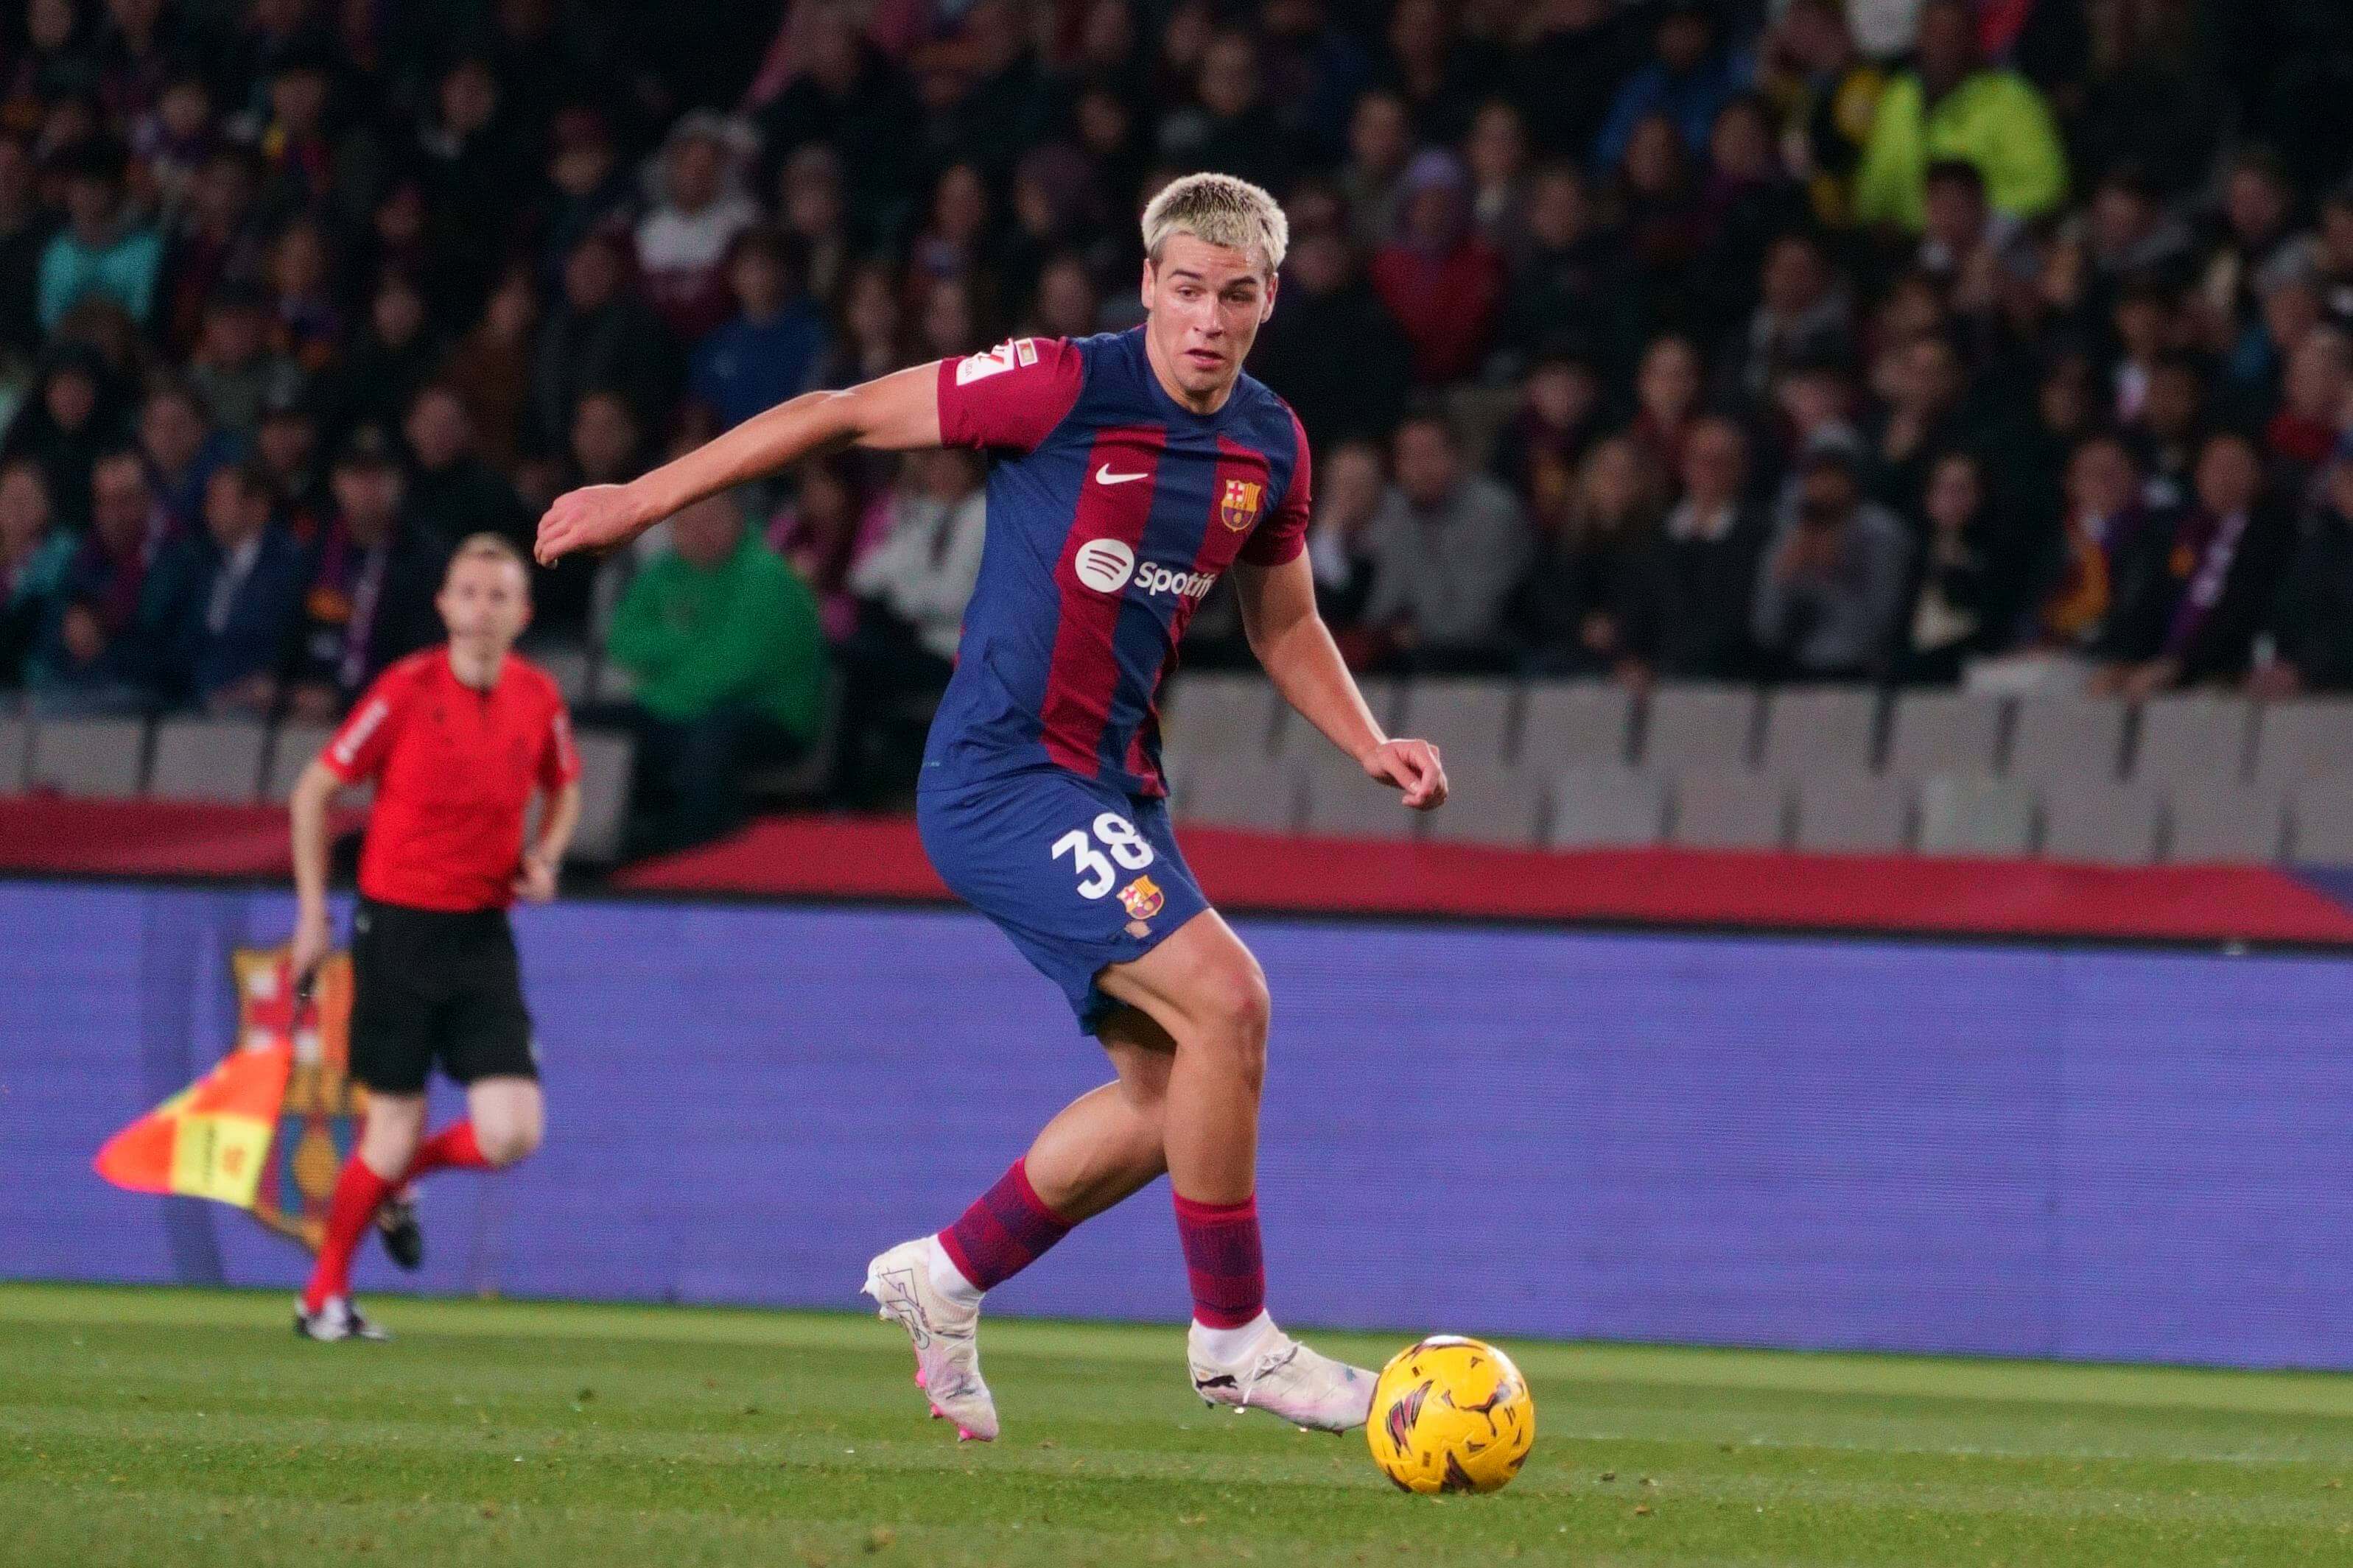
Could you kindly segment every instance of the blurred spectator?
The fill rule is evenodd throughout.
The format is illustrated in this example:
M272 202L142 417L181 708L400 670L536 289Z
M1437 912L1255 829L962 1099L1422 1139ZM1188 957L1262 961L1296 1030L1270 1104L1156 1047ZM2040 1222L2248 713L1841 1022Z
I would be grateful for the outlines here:
M1204 55L1196 88L1197 106L1174 112L1162 123L1161 152L1170 162L1187 168L1209 168L1228 172L1272 190L1287 190L1296 169L1296 141L1284 132L1276 110L1265 100L1259 47L1251 34L1237 30L1219 33Z
M164 274L168 342L181 354L196 351L205 334L207 310L227 284L250 284L262 274L263 237L254 211L259 178L257 159L248 148L224 146L210 153L196 174L181 226L173 239Z
M1526 519L1513 495L1493 479L1466 470L1457 433L1440 414L1409 413L1394 437L1394 482L1366 531L1375 572L1363 618L1381 638L1395 661L1420 670L1501 668L1505 657L1504 617L1510 595L1525 572L1533 549Z
M335 510L317 546L305 595L301 645L296 658L292 709L299 717L320 721L339 714L384 668L407 654L439 641L443 631L434 605L447 555L403 516L405 483L394 444L379 427L367 425L353 432L332 460L330 480Z
M26 689L35 710L47 713L121 713L144 710L152 697L142 679L144 663L138 640L140 605L152 565L163 544L160 513L152 500L139 456L121 448L99 458L91 472L90 529L68 563L27 667Z
M666 329L644 303L628 291L620 249L611 236L593 232L570 251L563 269L562 297L547 316L539 335L533 398L539 440L560 450L582 397L595 388L628 388L632 416L641 420L665 405L674 353Z
M772 548L788 563L817 596L827 641L838 646L849 640L857 630L860 601L850 584L851 568L890 534L893 513L888 495L869 495L863 459L858 453L830 453L797 466L793 477L797 481L797 494L770 521L767 536Z
M203 529L174 540L160 553L143 596L140 625L153 691L164 708L194 707L216 715L233 714L267 718L279 703L281 678L295 643L306 566L300 547L273 520L271 478L254 463L218 468L206 482Z
M1409 110L1399 94L1377 89L1358 99L1349 120L1348 155L1339 173L1339 184L1349 212L1357 247L1367 252L1389 242L1398 231L1402 215L1404 177L1415 150Z
M1743 93L1729 100L1715 119L1707 144L1707 165L1698 195L1704 237L1698 263L1702 278L1738 279L1735 288L1705 291L1689 317L1709 342L1717 340L1736 322L1746 301L1746 281L1757 276L1769 244L1807 222L1803 196L1784 173L1774 146L1769 113L1761 98Z
M1630 24L1640 21L1611 0L1540 0L1530 7L1526 43L1514 60L1514 94L1527 115L1536 143L1547 156L1583 159L1589 153L1627 66Z
M23 685L26 661L56 605L76 548L73 538L58 528L46 475L37 464L21 458L0 466L0 691L12 690Z
M2098 433L2085 438L2076 446L2066 468L2063 508L2056 556L2040 609L2040 630L2044 639L2055 647L2087 654L2103 643L2116 605L2120 566L2134 555L2141 533L2154 523L2141 499L2142 480L2129 445L2113 433Z
M1632 540L1615 593L1620 674L1641 682L1655 675L1672 679L1734 681L1755 678L1758 662L1751 638L1751 601L1768 529L1766 518L1747 499L1750 476L1746 437L1736 421L1713 416L1697 423L1685 445L1681 474L1683 497L1656 526Z
M1535 497L1556 486L1566 489L1566 476L1575 469L1602 426L1602 384L1591 363L1570 355L1554 354L1539 359L1520 381L1518 408L1501 434L1494 459L1494 471L1518 493Z
M2283 495L2301 496L2323 462L2335 451L2353 403L2353 344L2345 332L2329 326L2316 326L2305 332L2289 351L2279 408L2264 430L2264 443L2274 485Z
M37 306L42 258L50 238L50 222L38 199L32 153L21 136L0 133L0 346L26 356L37 351L43 329Z
M1623 261L1616 238L1597 219L1588 183L1574 166L1558 163L1538 169L1530 180L1523 250L1515 261L1500 342L1505 357L1576 351L1609 354L1620 349L1624 336L1616 283Z
M1460 7L1441 0L1398 0L1390 9L1385 38L1388 51L1387 79L1406 105L1421 140L1449 145L1458 142L1466 131L1482 83L1493 80L1501 72L1488 50L1461 37L1456 19Z
M1663 115L1681 136L1687 151L1694 154L1706 145L1717 114L1735 90L1733 71L1717 47L1715 20L1709 7L1696 0L1668 0L1657 9L1650 60L1628 78L1616 95L1593 151L1596 166L1608 169L1620 163L1628 151L1637 125L1652 115Z
M2280 282L2309 277L2318 248L2313 237L2294 227L2295 194L2275 153L2253 147L2240 153L2226 174L2222 188L2222 227L2209 247L2200 286L2204 305L2226 336L2257 320L2263 296Z
M2261 454L2249 437L2226 430L2207 439L2197 460L2194 504L2179 513L2172 526L2147 529L2123 568L2115 617L2100 652L2107 665L2097 682L2100 689L2141 699L2179 685L2243 676L2295 541L2293 524L2265 490Z
M539 298L528 267L511 265L491 289L480 321L455 347L442 366L441 379L457 392L475 429L477 446L485 459L507 470L514 467L529 424L533 362L533 335L538 321Z
M1481 105L1466 138L1462 155L1472 181L1472 216L1478 232L1498 253L1510 257L1524 249L1530 174L1530 152L1526 129L1520 110L1509 100L1498 99Z
M139 411L137 432L139 446L148 463L150 484L177 533L192 533L200 525L206 485L212 471L230 458L230 441L209 426L202 401L189 384L174 380L161 380L151 387Z
M551 189L542 258L547 281L560 279L567 258L591 235L632 227L633 182L618 159L607 121L599 111L583 104L560 110L553 121L545 174Z
M1405 333L1379 294L1357 277L1345 238L1339 233L1320 230L1301 235L1289 255L1277 308L1260 333L1250 367L1253 374L1287 399L1315 442L1378 439L1395 426L1406 405L1415 371Z
M2067 195L2065 154L2042 95L2022 76L1985 64L1979 56L1975 19L1966 0L1926 0L1920 12L1916 64L1890 81L1879 103L1853 195L1856 219L1918 234L1926 223L1926 184L1929 164L1939 160L1962 160L1978 168L1992 208L2013 218L2036 218L2057 205Z
M399 270L384 273L375 285L366 321L327 390L331 427L343 432L363 425L396 426L418 393L432 380L448 350L434 324L417 280Z
M636 229L637 254L649 301L681 340L697 340L726 318L730 306L728 257L736 237L758 222L759 211L741 188L743 164L747 150L743 132L710 111L695 111L680 120L670 132L656 164L657 200Z
M2013 590L2021 578L2001 554L2007 542L1982 463L1973 453L1947 451L1931 463L1922 504L1925 560L1899 678L1915 683L1957 685L1967 661L2007 644Z
M1866 499L1862 481L1862 455L1852 447L1827 442L1804 454L1799 462L1797 493L1762 561L1753 602L1752 626L1759 647L1780 674L1798 679L1862 679L1883 671L1894 653L1909 579L1912 547L1905 524L1885 507Z
M857 628L840 651L846 678L834 795L844 805L869 805L914 774L931 708L952 673L965 609L977 578L987 524L982 468L972 453L948 450L914 456L889 500L890 529L886 538L851 565L848 584L858 598Z
M1692 341L1672 333L1654 340L1642 354L1635 383L1637 411L1629 433L1643 447L1657 472L1680 473L1683 444L1696 417L1703 387L1703 361Z
M28 458L42 466L63 521L79 528L90 516L93 465L100 455L118 445L121 430L103 363L94 351L78 343L55 345L45 355L31 395L0 442L0 458Z
M240 437L251 435L266 402L298 392L304 383L300 367L290 359L270 350L268 298L254 285L224 284L204 309L202 334L188 366L188 380L202 399L212 425Z
M455 387L435 383L419 392L410 405L402 429L412 463L406 482L406 514L410 521L428 533L442 550L454 550L459 542L478 532L496 533L527 552L534 527L512 483L476 452L473 422Z
M1819 240L1807 234L1789 234L1774 241L1762 263L1758 304L1739 341L1729 348L1723 360L1725 379L1744 396L1761 399L1784 372L1799 364L1850 359L1853 353L1852 307Z
M786 164L780 181L778 216L799 253L804 292L829 307L837 306L853 260L839 160L828 147L810 145L794 155Z
M38 277L38 320L43 331L53 329L67 311L85 297L95 293L113 300L142 325L153 311L163 246L159 237L125 210L119 149L96 143L74 152L67 166L65 186L67 222L42 251Z
M2262 698L2276 700L2306 692L2353 692L2353 448L2341 448L2323 470L2295 553L2284 574L2265 626L2266 654L2254 670L2253 689ZM5 479L0 479L0 501L5 501Z
M728 830L741 816L740 773L748 765L788 760L811 743L822 721L828 663L814 596L787 564L748 530L733 496L711 496L670 520L671 548L654 555L633 578L615 614L607 654L635 679L632 721L639 731L644 805L649 819L640 848L672 848L705 841Z
M691 390L716 415L720 428L728 428L811 387L828 348L824 322L801 292L784 238L773 230L754 227L735 239L727 267L727 279L736 309L732 318L703 340L694 352L690 374Z
M1767 40L1760 85L1781 116L1783 158L1792 177L1804 183L1816 219L1826 224L1844 224L1850 213L1852 182L1869 141L1886 79L1880 68L1861 54L1838 0L1790 0Z
M1369 441L1358 438L1326 449L1314 472L1314 509L1308 542L1320 612L1333 629L1352 668L1368 663L1374 655L1364 636L1364 612L1369 601L1377 567L1370 547L1370 525L1382 506L1387 479L1381 451Z
M279 524L306 551L318 542L324 519L332 509L324 467L322 436L313 399L302 395L275 397L266 405L252 443L252 456L270 487L274 515Z
M269 266L269 285L276 297L272 347L294 361L308 375L325 370L339 352L346 329L334 285L329 243L323 229L314 222L297 220L281 226L271 245Z
M1501 257L1471 227L1467 180L1461 164L1449 154L1432 151L1417 157L1404 179L1398 234L1371 259L1370 280L1411 343L1416 380L1425 384L1440 384L1466 377L1478 366L1491 341L1502 302L1504 278Z
M1602 441L1574 469L1559 505L1547 505L1547 487L1538 486L1538 524L1541 534L1533 566L1518 587L1514 619L1527 649L1526 668L1536 675L1616 673L1639 683L1645 672L1628 646L1620 589L1641 542L1660 522L1662 487L1651 454L1641 444L1623 435Z

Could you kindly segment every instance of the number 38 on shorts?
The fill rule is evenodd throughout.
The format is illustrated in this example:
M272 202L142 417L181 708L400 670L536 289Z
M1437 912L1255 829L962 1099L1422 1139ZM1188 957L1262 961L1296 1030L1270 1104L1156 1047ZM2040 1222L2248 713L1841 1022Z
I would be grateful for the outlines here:
M1092 824L1092 837L1087 829L1072 829L1053 842L1051 855L1057 861L1070 857L1077 879L1077 892L1091 900L1108 897L1118 880L1118 870L1139 871L1154 863L1155 853L1131 821L1116 813L1106 811L1096 816Z

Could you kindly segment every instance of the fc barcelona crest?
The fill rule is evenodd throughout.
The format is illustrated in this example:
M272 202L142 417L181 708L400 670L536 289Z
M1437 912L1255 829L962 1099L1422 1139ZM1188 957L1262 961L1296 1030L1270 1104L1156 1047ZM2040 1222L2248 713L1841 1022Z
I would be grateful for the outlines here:
M1257 521L1264 487L1261 482L1240 479L1228 479L1225 484L1220 501L1219 517L1226 527L1239 531L1249 528Z
M1161 910L1165 901L1163 892L1147 875L1136 879L1119 890L1119 898L1130 916L1138 921L1148 920Z

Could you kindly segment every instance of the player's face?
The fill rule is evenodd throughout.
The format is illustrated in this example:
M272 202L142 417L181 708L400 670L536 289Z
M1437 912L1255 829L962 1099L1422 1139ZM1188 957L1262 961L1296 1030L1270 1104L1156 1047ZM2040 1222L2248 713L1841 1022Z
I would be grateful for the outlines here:
M1206 243L1189 235L1176 235L1165 241L1158 262L1145 261L1142 291L1155 359L1188 401L1219 403L1237 379L1258 331L1272 310L1276 282L1254 255Z
M528 623L531 611L528 584L522 568L513 561L493 556L465 556L454 562L436 602L452 642L502 653L511 647Z

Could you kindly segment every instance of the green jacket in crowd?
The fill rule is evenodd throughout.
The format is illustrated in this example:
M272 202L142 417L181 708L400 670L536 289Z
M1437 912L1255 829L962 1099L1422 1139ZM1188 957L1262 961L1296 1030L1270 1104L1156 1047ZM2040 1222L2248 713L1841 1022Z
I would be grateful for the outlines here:
M800 742L811 741L819 728L828 677L828 658L815 596L796 571L748 529L732 556L712 568L699 567L671 550L645 564L628 584L610 628L607 653L637 678L636 700L658 717L680 722L697 720L732 700L759 710Z

